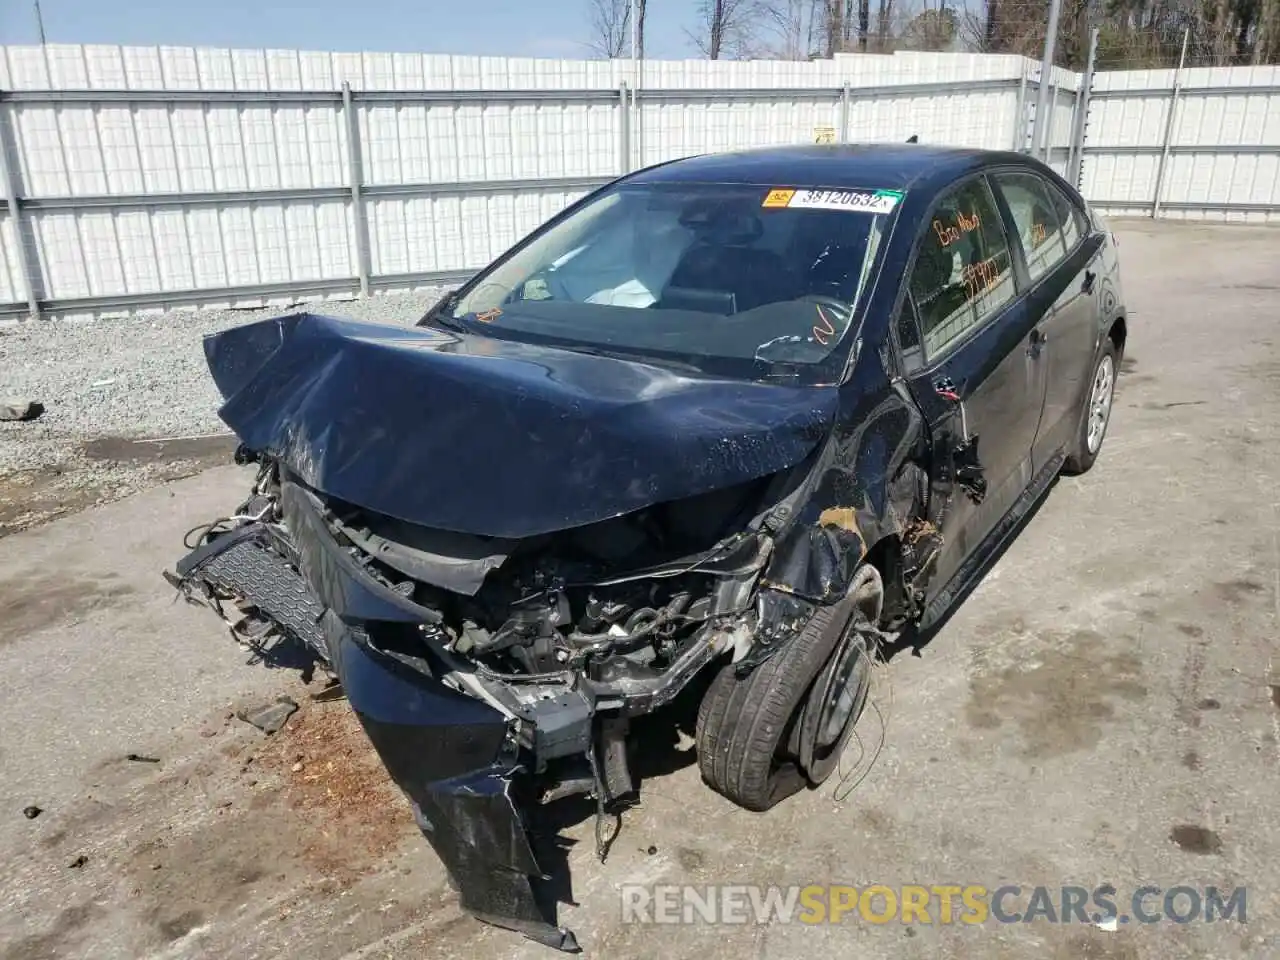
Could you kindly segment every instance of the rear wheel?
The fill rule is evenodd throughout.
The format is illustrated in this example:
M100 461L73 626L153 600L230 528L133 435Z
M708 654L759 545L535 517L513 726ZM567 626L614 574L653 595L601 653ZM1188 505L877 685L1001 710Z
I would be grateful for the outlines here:
M1117 349L1113 340L1108 337L1096 362L1082 411L1075 441L1063 469L1070 474L1083 474L1092 467L1100 451L1109 423L1113 402L1117 368Z
M804 787L821 785L835 770L844 747L866 704L870 683L869 630L878 622L883 594L881 578L873 566L865 565L857 573L848 597L839 604L819 609L800 632L779 652L742 678L731 663L721 669L700 705L697 723L698 760L704 780L725 797L748 809L763 812Z

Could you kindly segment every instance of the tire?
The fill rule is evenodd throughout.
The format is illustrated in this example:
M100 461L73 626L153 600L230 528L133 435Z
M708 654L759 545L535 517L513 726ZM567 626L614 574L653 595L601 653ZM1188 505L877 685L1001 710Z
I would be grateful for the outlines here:
M714 679L699 707L696 729L698 763L704 781L727 799L749 810L762 812L807 786L817 786L831 774L858 717L852 714L837 742L827 747L821 757L807 769L796 749L814 681L833 667L833 653L850 648L842 640L860 607L855 590L841 603L818 609L798 635L745 677L738 677L735 664L726 664ZM853 643L865 652L865 643L857 636ZM864 569L872 572L878 588L879 576L871 566ZM877 617L880 597L875 597Z
M1108 336L1096 360L1083 397L1076 434L1062 471L1070 475L1080 475L1091 469L1100 453L1108 427L1113 405L1115 383L1118 371L1118 351L1113 340ZM1095 407L1099 401L1098 392L1105 372L1107 376L1105 403L1100 430L1091 448L1090 442L1091 426L1094 422Z

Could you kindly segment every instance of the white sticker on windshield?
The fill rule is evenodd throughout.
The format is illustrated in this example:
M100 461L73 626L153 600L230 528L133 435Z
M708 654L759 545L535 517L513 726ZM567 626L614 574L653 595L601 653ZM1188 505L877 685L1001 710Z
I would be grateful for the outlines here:
M839 210L851 212L882 214L890 213L902 198L902 192L888 190L870 191L795 189L774 189L769 192L762 205L769 208Z

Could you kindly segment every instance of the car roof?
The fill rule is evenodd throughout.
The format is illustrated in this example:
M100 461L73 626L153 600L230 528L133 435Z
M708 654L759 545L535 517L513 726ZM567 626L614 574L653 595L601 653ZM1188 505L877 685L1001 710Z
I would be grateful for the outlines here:
M974 169L997 163L1029 164L1025 157L1019 153L905 143L873 143L869 144L789 145L689 157L641 170L628 179L633 182L729 183L794 187L820 187L902 189L925 180L946 183Z

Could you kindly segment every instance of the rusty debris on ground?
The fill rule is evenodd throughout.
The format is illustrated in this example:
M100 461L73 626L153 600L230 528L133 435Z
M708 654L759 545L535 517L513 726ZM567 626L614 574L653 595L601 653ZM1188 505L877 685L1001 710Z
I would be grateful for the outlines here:
M279 775L284 782L284 798L289 807L313 820L319 835L308 843L302 854L327 875L349 883L417 831L408 806L393 785L349 706L342 702L308 704L295 715L284 733L266 742L256 756L260 771Z

